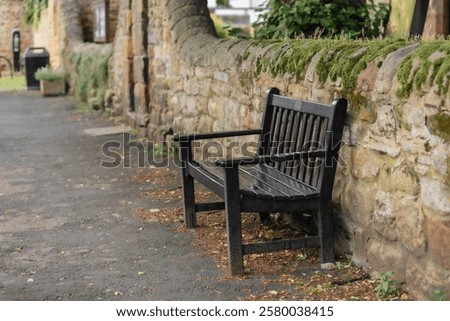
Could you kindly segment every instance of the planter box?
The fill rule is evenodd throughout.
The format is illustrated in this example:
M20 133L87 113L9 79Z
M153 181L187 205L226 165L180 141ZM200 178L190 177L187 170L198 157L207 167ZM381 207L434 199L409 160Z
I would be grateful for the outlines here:
M51 81L40 80L40 89L43 96L52 96L65 95L65 82L66 81L63 79Z

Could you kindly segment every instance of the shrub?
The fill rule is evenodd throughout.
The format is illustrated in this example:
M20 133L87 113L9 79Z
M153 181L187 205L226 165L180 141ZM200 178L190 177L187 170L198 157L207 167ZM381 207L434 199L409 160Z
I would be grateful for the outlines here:
M50 69L49 67L45 67L37 70L34 75L36 79L37 80L48 81L52 82L53 81L57 81L63 79L65 76L63 72Z
M383 3L375 4L373 0L368 0L367 3L361 1L339 0L329 1L331 0L268 0L264 12L260 14L258 20L253 26L255 30L255 38L260 39L272 39L306 37L316 36L333 37L344 35L351 38L372 38L381 36L388 19L390 11L390 6Z

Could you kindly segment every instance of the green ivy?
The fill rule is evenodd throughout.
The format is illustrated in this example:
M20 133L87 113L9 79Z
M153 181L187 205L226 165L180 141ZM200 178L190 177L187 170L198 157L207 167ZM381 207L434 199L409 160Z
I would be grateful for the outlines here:
M104 106L108 77L108 58L96 52L90 52L81 54L72 53L69 58L69 59L73 66L74 74L72 75L71 84L74 89L74 97L78 104L82 105L89 104L91 99L95 99L96 103L101 107Z
M31 25L35 27L37 27L38 23L39 23L42 11L48 7L48 0L25 0L24 3L25 11L24 16L24 20L26 24Z
M257 22L253 26L255 30L255 38L260 39L281 39L317 36L328 38L344 35L352 39L359 38L375 38L379 37L388 20L390 12L390 6L383 3L375 4L373 0L368 0L367 3L355 4L355 1L345 0L336 0L331 2L323 0L269 0L259 17Z

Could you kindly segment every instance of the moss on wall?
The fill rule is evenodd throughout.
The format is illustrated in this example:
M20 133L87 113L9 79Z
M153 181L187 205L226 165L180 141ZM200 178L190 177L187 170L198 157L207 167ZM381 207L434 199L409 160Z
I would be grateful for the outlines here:
M296 76L297 80L302 77L307 67L315 56L319 54L320 58L317 64L316 71L319 78L320 82L324 83L329 79L333 81L341 80L341 84L344 95L349 96L354 91L359 74L364 70L370 62L378 62L380 65L384 59L388 54L408 45L410 41L399 39L373 40L359 40L359 41L343 39L305 39L301 40L291 40L264 42L255 42L252 46L262 47L268 49L265 54L258 56L255 63L255 75L257 76L264 72L270 72L273 77L280 76L287 73Z
M430 131L430 132L443 138L445 141L450 142L450 115L443 112L439 113L428 117L428 121L427 124Z
M78 104L83 105L87 105L92 108L103 108L105 100L105 94L108 83L108 57L96 52L81 53L71 53L69 56L70 63L72 64L73 75L71 75L71 84L75 98Z
M447 40L436 40L434 41L423 41L415 51L405 58L400 67L397 74L398 80L401 86L397 93L398 98L407 98L413 90L421 92L423 85L427 84L430 86L437 85L440 95L445 95L449 94L450 52L450 42Z

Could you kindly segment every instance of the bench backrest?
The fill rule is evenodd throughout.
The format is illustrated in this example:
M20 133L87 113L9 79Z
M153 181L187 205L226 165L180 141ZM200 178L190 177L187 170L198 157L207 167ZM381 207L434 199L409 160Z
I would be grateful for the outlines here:
M301 181L319 190L323 197L331 197L338 157L338 153L346 116L347 101L339 98L329 105L281 96L278 88L272 88L268 90L265 102L265 109L262 122L262 134L260 138L259 153L264 155L300 152L305 152L313 150L324 150L326 157L291 161L274 162L270 164L284 173Z

